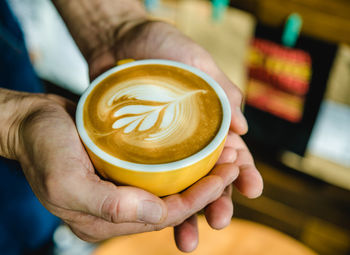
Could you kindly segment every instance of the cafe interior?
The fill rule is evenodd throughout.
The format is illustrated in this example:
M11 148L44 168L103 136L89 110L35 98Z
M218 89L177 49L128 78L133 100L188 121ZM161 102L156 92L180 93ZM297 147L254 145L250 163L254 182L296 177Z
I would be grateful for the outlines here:
M207 224L203 216L199 216L199 244L193 254L278 255L285 254L298 255L318 254L331 255L350 255L350 1L343 0L143 0L145 7L152 18L169 22L207 50L234 84L238 85L244 96L243 110L249 126L249 131L243 138L251 151L256 165L264 180L264 191L258 199L248 199L235 190L232 195L234 213L231 224L223 230L213 230ZM55 93L77 101L89 83L87 64L75 44L57 11L49 0L8 0L22 26L33 65L49 93ZM99 243L91 244L78 239L65 224L61 224L56 230L49 246L35 254L73 255L145 254L181 254L174 244L172 229L168 228L159 231L113 238Z

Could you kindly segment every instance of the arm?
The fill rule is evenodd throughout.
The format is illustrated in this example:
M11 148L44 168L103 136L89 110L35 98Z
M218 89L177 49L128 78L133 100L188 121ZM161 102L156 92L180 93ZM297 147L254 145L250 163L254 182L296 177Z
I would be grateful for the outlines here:
M70 32L82 53L88 62L90 62L97 57L107 53L109 54L110 49L114 46L117 40L134 27L148 21L147 15L140 1L136 0L92 0L94 1L78 0L73 1L67 0L52 0L67 25Z

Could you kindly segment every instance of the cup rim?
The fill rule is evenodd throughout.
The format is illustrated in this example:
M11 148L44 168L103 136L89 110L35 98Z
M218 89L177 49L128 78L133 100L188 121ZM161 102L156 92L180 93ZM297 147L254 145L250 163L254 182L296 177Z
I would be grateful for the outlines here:
M78 102L76 113L76 125L81 139L87 148L93 152L97 156L108 163L131 171L144 172L166 172L175 170L189 166L200 161L209 155L218 148L225 138L229 129L231 118L231 111L230 104L225 92L215 80L201 70L183 63L168 60L156 59L149 59L147 60L138 60L118 66L112 68L103 73L91 82L88 88L84 92ZM158 164L144 164L131 162L119 159L109 154L98 147L91 139L84 128L83 119L83 110L86 99L90 93L99 83L112 74L134 66L147 65L153 65L155 64L171 66L189 71L206 81L215 91L220 101L222 107L223 115L222 121L219 130L212 141L198 152L186 158L176 161Z

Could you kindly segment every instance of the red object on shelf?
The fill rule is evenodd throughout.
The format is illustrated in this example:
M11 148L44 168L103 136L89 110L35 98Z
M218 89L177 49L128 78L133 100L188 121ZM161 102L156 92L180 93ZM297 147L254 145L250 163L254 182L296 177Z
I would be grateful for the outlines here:
M300 49L291 49L270 41L256 38L252 41L248 65L249 75L247 97L247 104L264 111L266 111L274 115L292 122L297 122L301 120L303 111L304 98L308 91L311 78L312 63L310 54Z

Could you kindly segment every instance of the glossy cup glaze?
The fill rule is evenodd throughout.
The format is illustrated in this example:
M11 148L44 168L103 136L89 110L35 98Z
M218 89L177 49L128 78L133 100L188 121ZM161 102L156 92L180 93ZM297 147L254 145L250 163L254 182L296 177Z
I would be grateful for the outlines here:
M135 186L141 188L159 196L163 196L173 194L183 190L191 185L207 174L212 169L219 157L223 149L229 128L231 115L230 105L225 93L221 87L209 76L200 70L182 63L166 60L139 60L117 66L107 71L94 80L81 97L78 104L76 114L76 123L79 134L93 164L98 172L106 178L120 184ZM130 67L142 65L153 65L155 64L172 66L186 70L205 80L215 91L221 103L223 114L222 122L218 132L211 142L200 151L184 159L173 162L160 164L144 164L128 162L117 158L105 152L95 145L85 130L83 122L83 110L86 99L93 89L108 76Z

